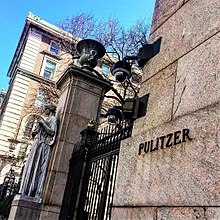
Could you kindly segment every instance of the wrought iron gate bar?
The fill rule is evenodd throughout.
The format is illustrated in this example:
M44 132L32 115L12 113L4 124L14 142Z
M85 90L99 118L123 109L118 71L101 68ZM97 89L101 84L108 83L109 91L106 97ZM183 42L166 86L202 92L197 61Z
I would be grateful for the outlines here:
M131 136L132 130L132 123L124 122L116 126L108 126L102 129L97 132L93 130L87 129L81 132L82 138L79 143L75 144L72 157L70 161L70 167L60 216L60 220L74 219L81 220L109 220L111 215L111 209L113 198L116 176L121 141Z
M108 157L111 155L119 154L119 148L117 149L106 153L93 157L89 158L90 162L98 160L103 158Z
M114 155L113 158L114 162L113 160L113 166L110 178L110 182L112 183L112 187L110 187L108 195L108 198L106 210L107 216L108 214L110 218L111 213L110 213L113 201L113 197L115 185L116 175L114 175L114 170L116 173L117 169L118 159L118 155Z
M116 150L120 148L120 144L121 140L123 140L131 136L131 127L128 127L111 134L105 133L99 133L98 138L98 139L95 146L90 150L88 157L90 158L105 154L107 152ZM100 137L101 135L101 139Z
M13 195L11 196L13 196L17 193L18 193L20 185L20 182L16 180L15 175L15 170L11 167L9 171L6 174L4 178L3 182L0 186L0 201L2 201L5 197Z

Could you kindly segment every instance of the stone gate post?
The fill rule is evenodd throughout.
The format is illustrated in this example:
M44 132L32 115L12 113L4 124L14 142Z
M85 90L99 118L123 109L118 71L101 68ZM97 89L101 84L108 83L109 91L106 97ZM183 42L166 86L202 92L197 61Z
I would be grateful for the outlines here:
M69 162L73 149L75 143L80 140L80 132L85 129L88 123L91 119L98 120L100 113L104 94L110 89L111 83L103 78L97 76L91 72L72 65L64 73L57 83L57 86L61 91L59 102L57 109L57 113L60 119L60 122L58 136L53 151L45 183L42 203L38 204L31 202L18 200L13 202L9 220L10 219L14 219L18 220L29 219L35 220L40 219L48 220L52 219L55 220L59 218L59 214L62 202L69 169Z
M58 219L68 174L69 166L69 162L73 149L74 144L81 139L80 132L85 129L88 123L91 119L98 120L100 115L101 107L104 95L110 88L110 83L104 79L98 77L89 71L81 69L72 65L64 74L57 84L58 88L61 89L61 94L57 112L59 115L61 121L60 125L59 134L51 162L47 180L46 182L43 205L40 219Z

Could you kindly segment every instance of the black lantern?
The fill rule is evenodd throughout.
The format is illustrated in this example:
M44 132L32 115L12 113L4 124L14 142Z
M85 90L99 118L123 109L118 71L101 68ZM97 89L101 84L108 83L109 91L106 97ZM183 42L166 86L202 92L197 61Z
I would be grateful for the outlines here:
M138 54L135 56L128 56L124 57L121 61L116 62L113 66L111 70L112 75L114 76L117 81L122 82L130 78L132 74L131 71L131 64L127 61L130 60L137 60L139 67L144 67L144 66L146 63L147 62L157 54L159 53L160 49L161 42L161 38L160 38L157 40L152 44L148 44L142 45L144 46L140 48Z
M114 64L111 70L112 75L114 76L116 80L120 82L124 82L125 80L130 78L131 76L131 64L129 63L124 59L121 61L119 61Z

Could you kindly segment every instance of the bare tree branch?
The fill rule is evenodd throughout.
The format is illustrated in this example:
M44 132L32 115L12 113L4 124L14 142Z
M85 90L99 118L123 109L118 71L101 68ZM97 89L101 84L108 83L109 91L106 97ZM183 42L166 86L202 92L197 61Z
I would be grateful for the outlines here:
M119 60L126 56L132 56L137 55L140 47L147 43L147 39L149 31L149 27L146 23L144 19L138 19L132 27L128 29L123 28L118 20L114 18L109 18L103 21L98 21L94 19L94 15L90 13L89 14L85 13L80 13L67 18L59 24L61 28L75 36L81 39L92 38L102 43L108 52L117 54L119 59ZM74 39L69 49L72 50L71 54L76 54L75 44L78 43Z

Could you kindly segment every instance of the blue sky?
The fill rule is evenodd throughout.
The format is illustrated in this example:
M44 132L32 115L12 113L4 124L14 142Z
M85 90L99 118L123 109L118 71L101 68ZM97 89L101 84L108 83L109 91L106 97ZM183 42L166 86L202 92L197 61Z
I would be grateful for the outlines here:
M148 18L150 24L154 6L155 4L155 0L0 0L0 88L7 88L9 79L7 76L7 72L14 53L28 13L30 11L39 16L50 23L55 24L69 16L82 12L91 12L98 20L105 19L109 17L114 17L118 19L124 27L129 27L134 23L137 18Z

